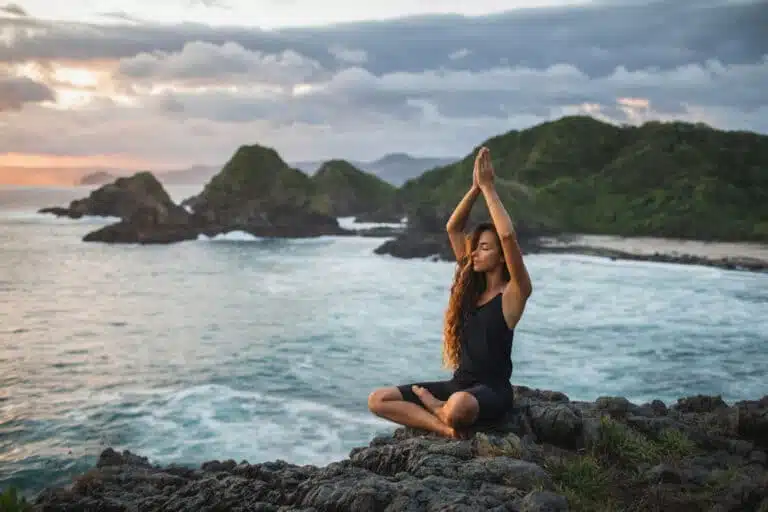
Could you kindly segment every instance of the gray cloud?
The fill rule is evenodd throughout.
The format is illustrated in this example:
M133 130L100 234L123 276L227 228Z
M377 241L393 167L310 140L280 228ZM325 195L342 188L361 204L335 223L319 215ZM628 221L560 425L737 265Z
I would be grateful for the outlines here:
M481 70L495 66L504 59L511 66L523 66L542 69L564 62L574 65L591 77L609 74L619 65L631 70L653 67L665 69L716 59L726 63L752 63L768 52L768 38L764 36L768 22L768 5L765 1L736 3L665 0L645 5L624 5L611 3L607 5L513 10L509 13L469 18L445 15L386 21L353 23L330 27L289 29L274 31L238 28L215 28L194 24L181 24L173 27L152 25L105 27L44 24L47 32L31 37L20 37L9 47L0 47L0 60L118 58L132 57L143 52L179 52L190 41L199 41L218 45L233 42L248 50L272 54L292 49L332 70L345 65L327 52L329 48L351 48L365 53L367 69L377 75L397 70L414 72L437 68ZM471 52L471 57L457 60L449 58L458 48ZM8 19L0 24L13 25L20 20Z
M122 11L115 11L113 12L108 12L100 13L99 15L106 18L111 19L122 21L127 21L133 23L144 23L145 21L126 12Z
M0 124L0 149L87 154L94 151L136 152L151 158L183 157L203 161L222 161L240 143L255 141L275 146L291 158L374 158L387 151L457 155L464 153L489 136L569 114L588 113L609 121L634 123L652 119L703 121L713 126L768 131L768 36L768 4L711 0L627 4L608 0L599 5L521 10L486 17L426 16L398 20L272 31L182 24L171 27L140 23L108 26L44 22L30 18L0 19L0 31L13 34L11 46L0 45L0 62L65 58L69 60L116 59L119 91L132 96L130 108L105 96L81 110L62 113L29 105L14 123ZM71 127L89 126L88 135ZM52 135L39 134L43 125Z
M309 79L321 69L318 63L299 54L292 50L286 50L279 54L265 54L261 52L248 50L236 43L231 42L220 45L201 42L189 42L180 52L174 53L162 52L142 53L130 58L121 60L117 74L122 79L154 82L163 81L192 81L199 80L209 84L215 84L227 78L247 77L255 82L274 84L292 84Z
M4 12L12 15L24 17L29 16L26 10L17 4L11 3L0 7L0 12Z
M229 9L229 5L221 0L190 0L190 5L201 5L205 7L212 8Z
M234 94L176 94L176 99L185 106L173 114L229 122L245 122L255 119L266 119L312 123L339 122L349 117L384 116L392 119L418 121L421 110L414 105L429 103L441 117L470 119L477 117L505 118L517 114L543 115L553 110L586 103L613 106L622 98L640 98L649 102L651 110L660 113L685 113L687 106L728 108L748 113L768 104L768 96L764 84L768 83L768 56L758 63L727 65L712 60L703 65L688 65L664 71L630 71L620 67L610 75L593 79L574 66L563 64L543 70L501 67L479 72L443 70L429 70L416 73L400 72L377 76L362 67L347 68L297 95L289 89L265 95L244 90Z
M34 81L28 78L20 77L0 76L0 112L15 110L20 110L26 103L35 103L54 100L55 96L52 90L45 85Z

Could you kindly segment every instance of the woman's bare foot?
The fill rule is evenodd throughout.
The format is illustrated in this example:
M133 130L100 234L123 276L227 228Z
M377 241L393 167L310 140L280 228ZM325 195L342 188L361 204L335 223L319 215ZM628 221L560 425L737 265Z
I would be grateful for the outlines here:
M439 411L445 403L445 402L438 399L425 388L415 385L412 386L412 390L428 410L440 418Z

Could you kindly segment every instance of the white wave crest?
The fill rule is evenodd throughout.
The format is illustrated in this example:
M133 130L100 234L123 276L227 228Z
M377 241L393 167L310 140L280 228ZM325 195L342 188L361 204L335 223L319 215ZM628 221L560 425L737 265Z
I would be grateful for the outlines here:
M262 239L244 231L238 230L218 234L210 237L201 233L196 240L200 241L219 242L223 241L230 242L251 242L264 240Z
M144 437L133 442L132 446L151 459L166 463L175 461L185 463L231 458L239 461L244 459L252 463L281 459L296 463L323 465L344 458L349 450L350 439L368 439L376 431L388 427L388 423L371 415L348 412L326 404L250 391L238 390L223 385L207 384L184 389L134 407Z
M120 221L120 217L102 216L94 216L86 215L77 219L45 213L41 213L28 211L6 211L0 212L0 216L11 221L27 223L42 224L95 224L99 225L104 224L112 224Z

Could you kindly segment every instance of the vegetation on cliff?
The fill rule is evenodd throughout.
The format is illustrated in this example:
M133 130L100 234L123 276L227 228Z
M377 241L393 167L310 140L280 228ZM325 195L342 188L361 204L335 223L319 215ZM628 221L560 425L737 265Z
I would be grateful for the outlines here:
M525 225L552 228L567 232L728 240L768 240L768 136L744 132L728 132L714 129L703 124L649 122L641 126L614 126L589 117L571 116L520 131L513 130L483 142L490 149L499 182L499 193L516 221ZM434 169L404 184L397 194L409 210L426 208L445 218L470 186L475 149L469 155L454 164ZM482 205L473 217L487 216Z
M282 211L311 211L310 201L313 189L313 185L309 177L300 171L287 165L274 149L257 145L249 145L240 147L222 169L205 186L201 194L187 201L194 211L210 221L222 224L247 224L263 214L278 209Z
M324 163L311 179L315 187L313 204L319 208L333 215L340 216L350 216L377 211L391 204L394 198L396 188L373 174L362 171L345 160L331 160Z
M256 217L271 216L279 212L296 220L306 215L317 217L352 216L379 210L393 204L396 188L371 174L364 172L344 160L331 160L323 164L317 173L311 177L287 164L274 149L257 145L241 146L219 173L214 176L198 196L186 201L195 211L211 221L226 224L251 224Z

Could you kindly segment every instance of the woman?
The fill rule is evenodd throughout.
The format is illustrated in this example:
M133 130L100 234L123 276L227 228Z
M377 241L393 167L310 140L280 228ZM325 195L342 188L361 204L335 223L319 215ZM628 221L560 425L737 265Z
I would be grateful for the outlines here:
M459 437L463 431L477 422L491 422L502 417L512 404L513 392L509 379L512 371L511 352L514 330L522 315L532 290L532 285L519 248L511 219L502 204L494 187L494 174L488 149L484 147L478 151L474 166L472 187L457 206L446 226L452 248L458 261L458 265L445 318L443 354L444 363L455 371L451 380L417 383L377 389L369 395L369 408L374 414L402 425L428 430L447 437ZM463 231L473 203L481 193L484 197L493 223L479 224L467 241Z

